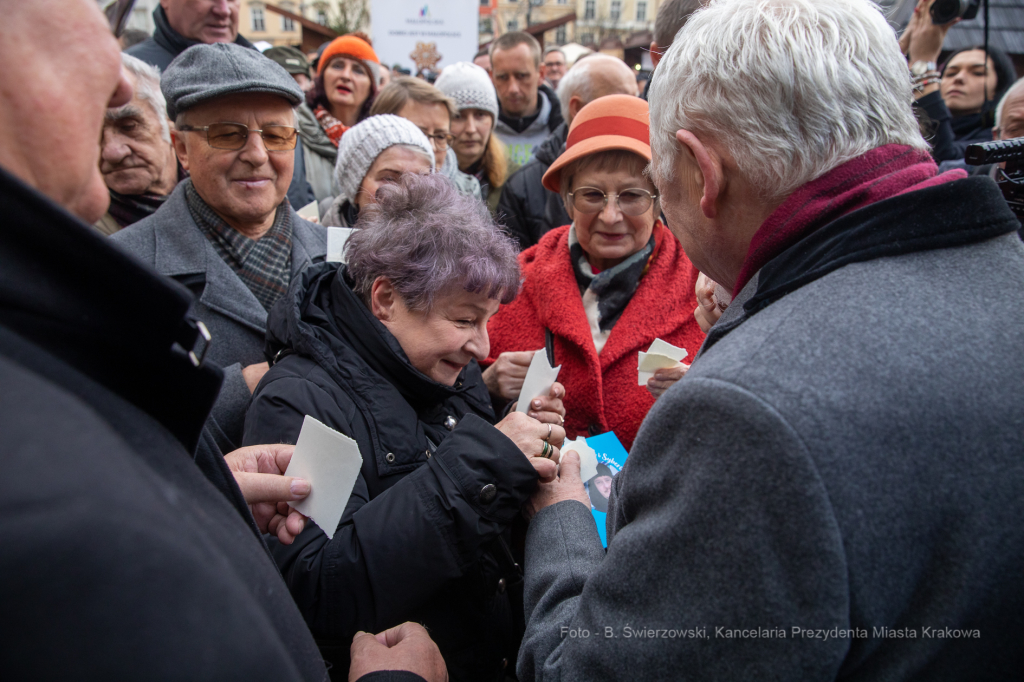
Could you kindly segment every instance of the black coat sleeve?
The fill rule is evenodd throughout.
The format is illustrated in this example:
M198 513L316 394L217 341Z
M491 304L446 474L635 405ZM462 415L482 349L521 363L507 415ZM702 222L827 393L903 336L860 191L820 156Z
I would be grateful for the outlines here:
M519 175L521 171L517 171L506 182L503 188L497 205L496 214L497 222L509 236L516 240L521 251L533 244L527 228L528 213L525 204L526 197L521 194L520 189Z
M296 602L316 636L347 641L359 630L376 632L398 624L449 581L461 577L483 554L487 545L511 523L536 486L536 471L510 439L484 420L471 415L464 418L428 462L371 500L362 474L357 481L345 511L332 539L311 523L291 547L272 543L272 550ZM283 378L261 385L247 416L246 443L295 441L305 414L316 415L322 422L355 438L358 413L313 383L301 378Z

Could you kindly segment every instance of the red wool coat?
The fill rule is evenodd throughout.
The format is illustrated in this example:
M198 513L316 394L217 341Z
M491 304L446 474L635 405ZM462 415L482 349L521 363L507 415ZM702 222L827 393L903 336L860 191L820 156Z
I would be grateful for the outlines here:
M656 337L688 350L687 362L694 357L705 336L692 315L697 305L694 290L698 273L673 235L659 222L655 227L655 251L648 270L619 320L614 326L600 355L597 353L570 260L568 244L569 225L549 231L537 244L519 254L525 282L521 294L492 317L488 326L491 344L488 365L502 352L544 349L546 328L553 332L556 363L562 366L558 381L566 387L566 429L569 439L613 430L628 451L654 399L645 386L638 386L637 353L646 350Z

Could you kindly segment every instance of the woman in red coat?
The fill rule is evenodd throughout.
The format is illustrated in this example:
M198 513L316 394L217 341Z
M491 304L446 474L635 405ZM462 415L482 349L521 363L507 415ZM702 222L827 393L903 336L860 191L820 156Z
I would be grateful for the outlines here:
M562 364L559 382L565 386L565 428L569 438L613 431L628 450L644 417L660 394L685 374L686 366L660 371L644 386L638 384L638 351L646 351L656 337L696 354L704 335L694 318L696 271L673 236L656 217L661 213L656 190L643 172L651 159L647 103L639 98L616 95L599 98L580 110L570 127L565 152L553 163L543 178L544 187L561 194L573 224L550 231L535 245L519 255L524 278L522 294L492 317L488 327L492 346L484 378L493 397L506 400L516 399L534 351L545 348L548 332L552 337L556 364Z

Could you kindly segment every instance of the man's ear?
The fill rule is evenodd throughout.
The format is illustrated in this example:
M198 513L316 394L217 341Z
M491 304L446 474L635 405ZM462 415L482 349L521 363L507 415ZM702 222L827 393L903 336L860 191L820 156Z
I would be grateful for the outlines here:
M709 219L714 219L717 215L719 199L724 189L725 179L721 162L714 150L708 147L697 137L689 131L681 129L676 132L676 138L683 147L682 153L690 156L696 164L696 169L691 167L687 169L686 164L679 164L683 168L677 168L677 172L692 174L692 179L684 177L684 182L693 184L700 194L700 207L705 216Z
M370 306L372 314L383 323L390 322L394 315L396 300L396 293L391 282L388 278L382 276L377 278L371 288L370 301Z
M541 62L538 67L539 71L540 79L542 81L544 81L546 77L546 66Z
M580 110L585 104L579 95L573 95L569 101L569 115L568 119L569 121L573 120Z
M652 41L650 44L650 56L653 68L656 68L662 57L661 49L656 42Z
M184 132L176 130L172 127L171 129L172 143L173 148L179 162L185 171L189 171L189 161Z

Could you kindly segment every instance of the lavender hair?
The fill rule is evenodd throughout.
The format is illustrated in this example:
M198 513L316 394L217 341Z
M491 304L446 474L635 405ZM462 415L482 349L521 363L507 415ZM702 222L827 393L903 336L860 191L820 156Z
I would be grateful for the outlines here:
M384 186L377 190L376 204L365 207L360 214L359 227L348 240L345 247L349 275L354 281L354 289L367 303L376 278L386 276L409 309L428 312L440 296L461 289L509 303L519 294L520 278L517 251L512 241L494 223L485 205L471 197L462 196L442 174L402 174L398 183Z

